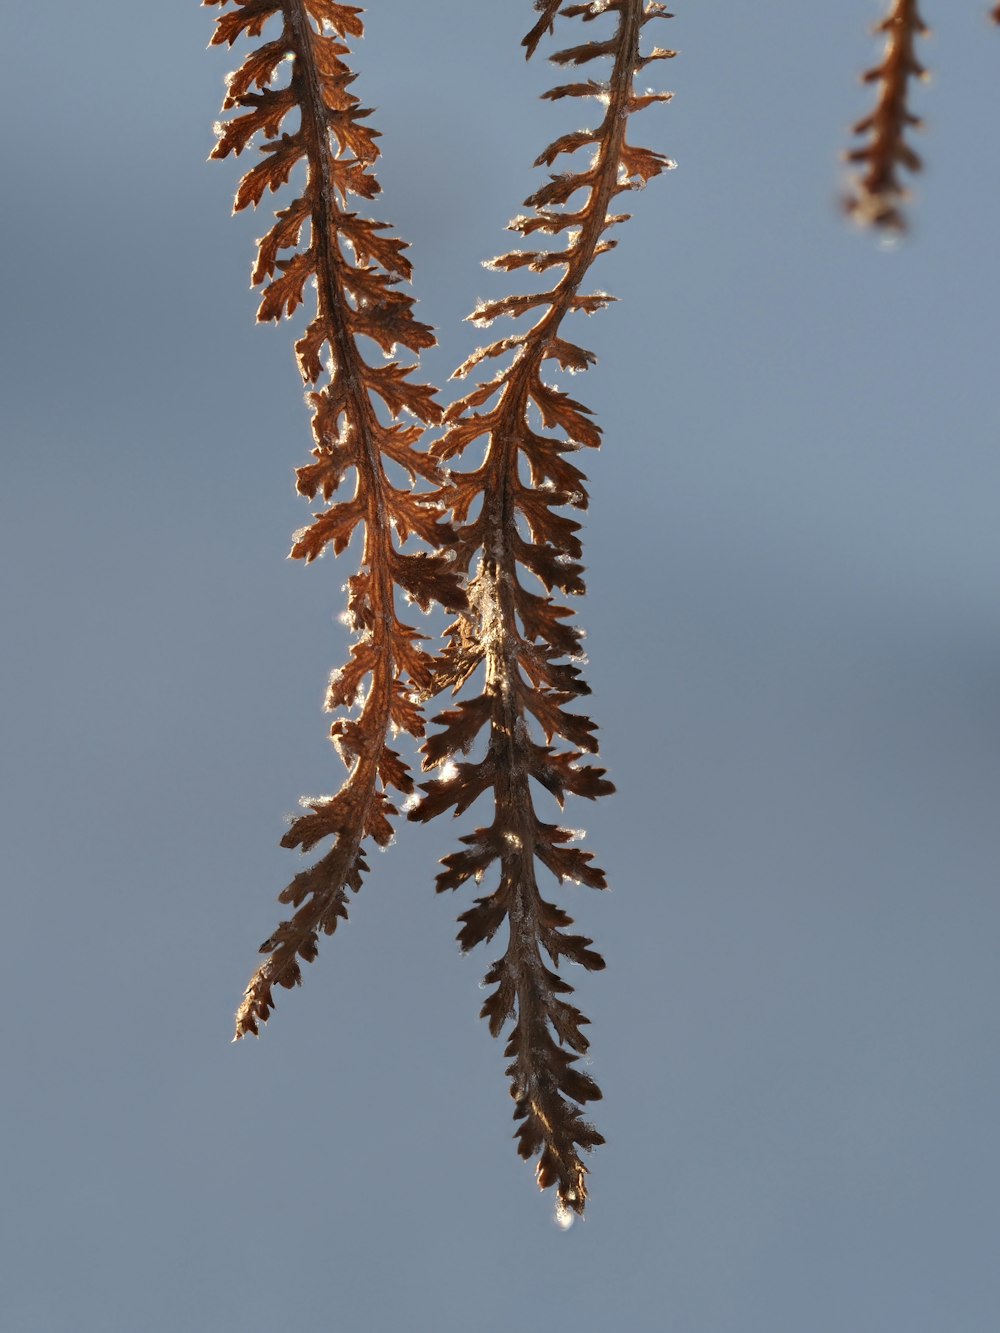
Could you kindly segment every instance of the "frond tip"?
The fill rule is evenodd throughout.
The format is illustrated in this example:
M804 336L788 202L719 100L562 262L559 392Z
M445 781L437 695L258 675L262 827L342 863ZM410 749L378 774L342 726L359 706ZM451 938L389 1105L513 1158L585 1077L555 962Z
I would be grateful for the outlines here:
M876 108L853 126L853 134L867 137L867 142L847 153L846 161L862 166L845 201L845 210L858 223L898 233L906 229L902 207L909 196L898 175L902 169L915 173L921 169L922 161L906 140L906 131L920 127L921 120L909 110L908 101L911 80L927 78L926 71L915 55L916 40L929 32L919 14L917 0L891 0L890 13L877 25L876 32L886 34L882 62L864 73L862 81L878 86Z

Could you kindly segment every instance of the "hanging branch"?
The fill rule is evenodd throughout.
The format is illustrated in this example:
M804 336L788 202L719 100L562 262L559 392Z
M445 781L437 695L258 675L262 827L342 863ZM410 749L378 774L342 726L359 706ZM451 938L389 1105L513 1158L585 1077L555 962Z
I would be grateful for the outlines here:
M446 412L446 431L431 449L441 461L459 458L477 439L486 441L482 466L452 476L442 495L452 509L458 568L477 566L469 587L469 609L449 627L439 683L457 692L481 670L478 692L434 719L443 728L424 743L424 769L441 769L409 816L424 822L450 808L459 816L484 792L492 795L493 821L461 839L465 849L446 856L436 889L455 889L499 863L499 886L461 915L460 945L464 951L492 938L506 921L509 933L506 951L486 975L493 990L481 1010L494 1037L512 1020L507 1050L519 1152L525 1159L541 1153L536 1173L541 1187L556 1186L560 1214L583 1213L587 1193L581 1153L604 1141L579 1108L602 1095L592 1079L575 1066L588 1047L582 1012L563 998L573 988L543 961L542 950L557 967L563 958L593 971L605 965L587 937L567 932L572 918L540 895L535 862L560 879L603 889L607 882L589 854L569 845L578 835L538 817L532 780L562 803L567 794L593 799L614 790L603 769L580 762L598 750L592 721L565 706L589 691L580 674L581 634L551 594L583 594L580 524L560 511L587 507L583 472L566 456L601 441L588 409L543 378L543 363L552 360L570 373L586 369L595 356L561 336L565 315L602 309L612 297L580 292L593 258L616 244L604 234L629 215L610 215L611 202L673 165L664 156L625 142L630 115L670 94L634 92L634 77L650 63L675 54L659 48L642 57L639 32L648 20L669 16L662 4L629 0L564 5L560 14L586 22L612 12L618 22L612 37L561 50L550 58L557 66L580 66L611 57L611 77L566 83L546 93L547 99L594 98L606 108L600 125L558 137L536 160L538 166L585 147L594 155L585 170L554 176L525 202L534 211L508 224L512 231L565 237L561 250L514 250L490 262L495 270L563 271L548 291L490 301L470 316L478 325L540 311L533 328L476 351L455 374L461 378L485 361L514 353L506 369L474 389ZM556 15L553 0L536 0L544 16L525 40L529 55ZM485 732L482 759L453 762ZM533 576L545 594L530 591L523 576Z
M315 461L297 471L299 493L328 503L295 537L290 556L310 563L331 547L335 556L345 551L357 529L364 531L360 568L348 581L347 623L356 636L348 664L331 676L325 708L342 713L329 732L349 774L337 794L302 800L308 812L293 820L281 845L307 851L329 838L333 844L312 867L297 874L278 899L297 909L260 947L268 957L251 979L236 1018L236 1037L258 1032L274 1005L273 986L292 987L301 981L300 961L316 957L319 933L332 934L347 911L347 891L361 888L365 838L385 847L392 840L390 787L407 795L414 783L402 759L385 743L390 727L420 737L425 731L418 701L433 681L433 660L420 645L423 637L398 617L396 591L426 610L435 599L454 611L465 605L458 574L441 548L451 536L440 503L389 482L386 459L403 467L411 479L438 480L437 464L415 449L426 423L441 420L432 388L409 381L413 366L367 364L357 339L367 336L391 358L398 344L415 353L434 344L433 332L410 314L414 299L394 289L412 274L403 242L384 234L387 226L347 210L350 196L372 199L380 189L370 169L377 158L376 132L364 124L369 113L348 90L355 77L343 58L350 53L344 39L363 36L359 8L326 0L205 0L205 4L233 4L218 18L212 42L231 45L241 36L259 37L271 18L281 19L280 35L257 46L230 78L223 110L241 112L219 126L214 158L241 153L261 134L261 157L240 182L233 211L259 204L265 192L283 187L299 162L307 167L304 192L283 209L260 243L252 282L263 289L257 320L279 320L302 304L305 283L314 280L316 312L296 345L299 367L310 392ZM402 550L411 535L423 540L431 552ZM353 495L331 503L353 472ZM299 115L297 129L282 128L292 113ZM275 85L276 76L287 69L288 83ZM414 422L396 422L403 412Z
M855 181L845 204L847 212L862 225L872 225L900 233L907 226L900 206L909 197L898 176L901 169L917 172L922 168L921 159L906 141L906 130L921 126L920 118L910 112L907 105L910 79L926 79L926 71L914 55L916 39L929 31L919 15L917 0L892 0L890 14L876 26L876 32L887 34L882 62L864 73L862 81L878 85L877 104L872 112L853 125L853 134L868 137L868 142L846 154L847 162L867 164Z

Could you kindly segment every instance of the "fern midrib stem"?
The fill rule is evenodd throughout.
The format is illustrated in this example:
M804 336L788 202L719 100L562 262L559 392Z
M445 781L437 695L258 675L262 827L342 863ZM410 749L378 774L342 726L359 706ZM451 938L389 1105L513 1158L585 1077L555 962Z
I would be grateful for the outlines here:
M498 535L504 570L514 564L507 538L513 519L510 480L516 477L516 457L512 469L511 454L518 452L519 427L526 417L529 381L533 373L539 372L544 352L559 328L590 267L606 225L607 211L617 179L617 170L627 129L627 106L630 99L641 26L642 0L627 0L620 14L617 49L609 85L610 93L604 124L609 128L601 140L595 170L596 181L584 211L585 219L567 262L566 271L545 314L530 331L511 368L503 402L504 411L493 438L500 441L495 472L501 480L490 508L491 526Z
M874 117L874 145L882 150L874 157L864 178L866 187L877 195L891 184L895 166L895 152L905 133L908 83L915 56L915 40L919 30L918 0L897 0L886 30L887 40L880 94Z
M364 489L366 520L364 556L372 575L373 616L377 625L381 622L385 633L372 632L381 671L373 671L373 688L379 691L376 718L380 730L376 754L360 757L349 782L361 777L365 785L363 815L357 822L356 850L363 839L363 830L375 791L378 755L384 747L390 712L392 683L396 673L393 645L395 631L394 586L387 554L392 539L387 518L381 455L374 438L377 422L368 393L363 389L363 362L344 315L344 286L338 240L341 213L330 168L331 148L321 81L313 56L312 29L303 0L281 0L297 56L293 77L300 81L302 130L307 146L308 169L314 185L311 218L311 241L316 251L319 311L333 328L331 341L337 373L345 377L349 407L344 409L355 428L362 466L358 466L358 485Z
M605 229L609 206L617 180L619 163L628 125L628 103L632 95L634 72L638 63L643 0L626 0L620 14L615 58L609 85L609 99L604 124L610 127L601 139L595 170L597 181L585 209L586 217L569 259L566 272L556 288L556 299L531 331L526 349L534 342L542 342L542 351L556 333L594 258L597 246Z
M617 44L602 137L594 170L595 179L586 208L584 221L551 305L532 329L510 369L501 417L490 444L497 447L495 470L499 483L488 502L491 532L485 538L496 557L486 557L498 610L498 646L490 639L486 679L499 687L493 714L494 739L499 732L509 778L496 793L498 810L505 808L522 843L516 855L522 872L515 876L517 910L510 913L511 944L516 939L519 959L530 952L540 968L537 921L537 887L534 874L534 826L529 774L517 742L517 734L525 726L521 708L515 702L513 686L517 670L516 621L512 583L518 566L509 542L516 520L512 491L517 478L520 426L526 419L529 384L533 374L539 373L544 351L557 332L590 266L605 228L628 123L627 109L639 56L642 0L628 0L620 11ZM531 1021L537 997L537 970L518 968L517 987L519 1012Z

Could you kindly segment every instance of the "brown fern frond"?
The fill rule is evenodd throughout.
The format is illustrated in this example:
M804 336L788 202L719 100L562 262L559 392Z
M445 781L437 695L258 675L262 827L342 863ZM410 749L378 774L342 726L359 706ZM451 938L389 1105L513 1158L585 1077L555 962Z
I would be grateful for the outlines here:
M441 769L409 815L423 822L450 808L459 815L485 792L493 797L493 822L462 838L463 849L444 858L437 891L455 889L499 863L499 884L460 916L463 951L492 938L506 920L509 932L506 950L486 976L494 988L481 1011L494 1035L513 1023L507 1047L519 1152L525 1159L540 1154L537 1172L540 1187L556 1186L561 1213L585 1210L587 1170L580 1153L604 1141L579 1108L602 1094L576 1064L588 1048L583 1015L563 998L572 989L542 958L557 966L564 959L595 971L605 966L585 936L567 933L572 919L539 892L537 862L558 879L602 889L607 882L588 854L568 845L577 836L538 817L533 781L563 803L567 794L593 799L614 790L601 769L583 761L598 750L592 721L568 707L589 690L580 674L581 632L553 594L576 596L584 591L578 523L564 512L588 505L583 473L569 457L583 447L598 447L601 434L584 405L543 378L547 360L574 372L593 363L593 354L567 340L561 330L566 314L598 310L612 298L603 293L583 294L580 289L593 259L613 244L604 234L624 217L609 213L611 202L673 165L664 157L626 142L630 114L670 94L636 94L634 76L649 63L675 53L658 48L643 57L639 37L646 21L668 16L663 5L635 0L563 5L560 15L586 22L612 12L617 22L612 38L567 48L550 57L559 66L612 58L610 78L555 87L547 97L596 97L606 108L597 128L561 136L536 159L546 165L585 146L594 154L588 166L554 177L525 202L532 212L509 225L525 236L538 229L565 238L560 251L513 251L491 262L499 270L563 271L546 291L485 303L471 318L479 324L541 312L530 330L481 349L456 372L461 378L483 361L513 354L505 370L475 388L446 412L446 430L431 450L441 461L456 459L477 441L484 441L485 461L472 471L452 474L440 497L451 507L459 568L477 567L469 587L469 609L452 623L440 664L440 683L457 691L479 674L478 692L437 716L438 730L424 744L424 769ZM530 51L555 19L558 5L537 0L544 17L524 42ZM478 742L486 749L480 759L454 762Z
M427 423L441 420L433 389L409 380L415 365L368 365L358 339L367 336L391 357L398 344L416 354L434 343L433 332L412 316L413 299L396 288L411 275L403 241L385 235L386 226L349 209L350 198L373 199L380 189L371 169L379 154L366 110L349 90L356 76L346 62L348 40L362 37L361 9L327 0L204 0L230 7L218 17L212 44L232 44L241 36L259 37L272 19L281 33L253 49L230 79L223 110L234 114L219 126L214 158L241 153L260 135L260 160L242 177L234 211L259 204L265 192L279 190L301 162L307 176L302 194L282 209L260 243L252 282L263 289L257 319L278 320L296 311L311 280L316 290L315 312L295 347L313 415L314 462L297 470L299 493L328 503L295 538L290 556L310 562L331 549L338 556L363 531L360 571L349 580L347 622L356 635L348 664L332 675L325 706L342 713L329 731L349 774L337 794L302 801L308 812L293 820L281 845L306 851L329 838L333 844L313 866L297 875L278 897L297 909L260 947L268 957L254 975L236 1017L236 1037L258 1032L274 1005L273 988L301 982L300 960L315 959L320 931L330 935L347 913L347 890L357 892L366 869L363 844L367 838L384 847L392 838L390 789L409 794L414 784L405 763L387 744L389 728L422 737L425 725L417 702L433 685L433 659L421 645L423 637L399 617L398 595L425 608L434 600L457 612L465 603L458 572L442 549L451 536L440 502L390 482L385 460L401 465L411 478L437 479L438 465L415 448ZM334 501L349 473L355 476L352 496ZM412 534L432 548L429 552L402 549Z
M865 72L863 82L877 84L876 108L853 126L853 134L867 137L867 142L846 154L846 161L864 165L845 201L845 209L857 222L896 232L905 230L906 223L902 207L909 195L898 176L902 168L914 173L921 169L922 161L906 140L906 130L919 127L922 121L908 109L910 80L927 78L926 71L915 55L916 40L929 31L919 15L917 0L891 0L890 13L876 26L876 32L885 34L885 46L881 63Z

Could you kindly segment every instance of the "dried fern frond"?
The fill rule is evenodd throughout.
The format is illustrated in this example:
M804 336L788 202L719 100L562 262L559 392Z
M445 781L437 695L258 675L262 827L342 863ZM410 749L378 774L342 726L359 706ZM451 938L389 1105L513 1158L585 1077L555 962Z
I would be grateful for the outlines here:
M917 0L891 0L890 13L876 26L876 32L886 34L882 63L864 72L863 82L877 84L877 101L874 110L853 126L853 134L867 137L867 142L845 155L850 163L864 164L845 203L846 211L859 223L897 232L905 230L906 223L901 207L909 196L899 177L901 168L915 173L921 169L921 159L906 141L906 130L919 127L922 121L908 110L910 80L927 78L926 71L915 55L916 40L929 32L919 15Z
M356 635L349 662L331 678L325 707L341 713L329 731L349 774L337 794L308 800L282 839L282 846L308 851L328 838L333 843L314 865L295 876L278 898L297 909L260 947L267 959L253 976L236 1017L236 1037L258 1032L274 1005L273 986L291 987L301 981L300 959L313 960L321 931L331 935L347 912L347 890L358 891L365 871L364 839L386 846L392 838L390 788L407 795L414 787L407 767L386 742L390 727L420 737L425 731L418 700L432 686L433 662L416 630L399 618L397 594L425 609L435 600L456 611L466 603L457 571L441 547L451 537L439 501L393 485L386 470L387 459L404 468L412 482L437 480L438 466L415 448L427 423L441 420L433 389L409 380L414 366L368 364L357 341L366 336L392 358L398 344L414 353L434 344L433 332L412 317L413 298L396 289L411 276L405 243L386 234L386 225L349 210L351 196L371 200L380 189L370 169L379 155L366 110L349 90L355 76L345 61L348 39L364 35L358 7L325 0L204 0L224 7L211 42L231 45L241 36L260 37L270 19L280 23L280 33L256 47L230 77L223 110L237 113L219 126L215 159L243 152L259 134L261 157L239 183L234 211L259 204L266 190L278 191L300 162L307 168L303 193L281 210L260 243L252 282L263 289L257 320L278 320L301 305L307 280L314 280L317 307L295 349L313 413L314 462L297 470L299 493L327 503L295 537L290 556L310 562L328 550L341 555L358 529L364 531L360 570L349 579L347 622ZM333 501L353 472L353 494ZM403 550L411 535L431 550Z
M594 1081L576 1065L588 1048L583 1014L564 998L573 989L542 957L599 970L605 965L588 938L569 932L571 917L541 896L537 876L538 863L557 879L604 889L607 881L589 854L569 845L578 836L538 817L533 781L562 803L567 794L593 799L614 790L602 769L582 761L598 750L592 721L566 707L589 691L580 674L581 634L553 593L576 596L584 591L579 524L562 511L587 507L583 473L568 456L601 440L587 408L543 378L547 361L571 372L585 369L596 358L561 334L565 315L598 310L613 298L603 293L584 294L580 288L595 257L615 244L605 233L627 216L610 214L611 202L673 165L661 155L626 142L631 114L670 94L635 92L634 79L650 62L675 54L659 48L641 56L640 32L648 20L668 16L663 5L634 0L563 5L560 15L586 22L613 12L617 25L611 38L563 49L549 58L560 67L612 59L611 77L562 83L547 98L595 98L606 109L598 127L561 136L538 157L536 166L588 147L593 157L584 169L554 176L525 202L532 212L509 225L524 236L539 232L562 237L560 250L515 250L492 261L492 268L563 274L542 293L507 297L481 306L471 318L478 324L538 311L534 327L481 348L455 374L462 378L484 361L513 354L507 367L466 395L446 412L446 430L431 450L442 462L458 458L476 441L485 441L485 460L471 471L454 474L440 496L452 508L459 568L477 567L469 587L469 610L452 622L441 661L440 683L459 691L476 676L475 691L433 720L441 727L424 744L424 769L442 769L409 815L424 822L451 808L458 816L487 791L493 802L493 822L461 838L465 848L444 858L437 890L455 889L499 863L499 884L460 917L462 950L490 940L506 921L509 945L485 978L494 989L481 1010L494 1036L512 1021L507 1048L519 1153L526 1159L540 1153L536 1176L542 1189L555 1184L561 1213L583 1212L587 1195L583 1151L604 1141L579 1108L602 1095ZM557 4L537 0L544 16L525 40L529 53L556 17ZM479 760L453 761L478 742L486 751Z

